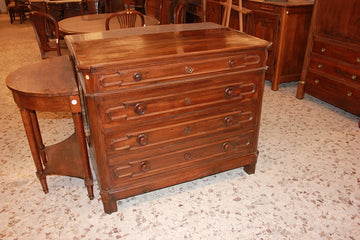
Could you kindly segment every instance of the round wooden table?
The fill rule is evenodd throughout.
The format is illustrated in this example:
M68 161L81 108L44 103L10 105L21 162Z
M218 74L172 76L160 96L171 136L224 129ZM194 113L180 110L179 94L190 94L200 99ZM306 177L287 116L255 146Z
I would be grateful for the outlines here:
M73 17L64 19L59 22L59 27L60 31L63 35L76 34L99 32L106 31L105 26L105 21L107 17L111 15L111 13L104 14L93 14ZM160 24L159 20L151 16L144 15L145 21L145 25L147 26ZM136 24L140 27L141 25L140 19Z

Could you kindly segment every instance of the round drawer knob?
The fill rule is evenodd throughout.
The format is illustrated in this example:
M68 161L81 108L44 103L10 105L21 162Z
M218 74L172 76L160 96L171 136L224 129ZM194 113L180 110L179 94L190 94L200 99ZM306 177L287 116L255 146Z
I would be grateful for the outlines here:
M360 62L360 58L359 56L356 60L359 64Z
M321 81L318 79L316 79L314 80L315 84L317 84Z
M326 52L326 48L321 48L321 52L323 53Z
M233 59L231 59L228 61L229 67L234 67L235 65L235 60Z
M147 161L143 161L145 162L141 162L140 167L141 171L145 172L146 171L150 170L150 163Z
M147 145L148 143L149 138L148 137L146 134L140 134L137 138L137 143L142 146Z
M134 109L135 113L140 114L138 115L142 115L145 114L146 110L146 105L138 103L138 104L135 105Z
M355 75L352 75L351 79L354 80L358 79L357 78L357 75L353 74Z
M192 74L194 70L191 66L187 66L186 65L185 70L188 74Z
M235 96L236 93L236 89L233 87L229 87L225 89L225 95L227 98L231 98L231 97Z
M191 156L192 158L191 153L185 153L184 155L184 159L187 160L191 160Z
M232 144L230 142L227 142L223 143L222 147L224 151L228 151L232 149Z
M233 121L232 117L226 117L225 116L224 121L227 127L228 126L232 126L233 125Z
M323 66L322 64L318 64L318 67L319 69L324 67Z
M133 79L136 81L138 81L142 80L143 76L143 74L141 73L136 73L133 75Z
M347 95L349 97L353 96L352 95L352 92L348 92Z

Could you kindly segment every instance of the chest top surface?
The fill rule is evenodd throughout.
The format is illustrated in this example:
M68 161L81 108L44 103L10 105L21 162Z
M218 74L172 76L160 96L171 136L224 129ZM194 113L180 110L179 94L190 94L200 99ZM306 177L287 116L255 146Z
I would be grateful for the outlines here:
M139 28L119 30L90 34L70 36L66 36L66 42L74 58L78 69L83 70L90 70L97 67L119 65L126 65L134 63L162 61L173 58L180 58L184 56L194 56L212 53L218 53L238 51L257 48L267 48L270 43L264 40L253 37L249 35L225 28L215 24L203 23L193 24L151 26L140 29Z

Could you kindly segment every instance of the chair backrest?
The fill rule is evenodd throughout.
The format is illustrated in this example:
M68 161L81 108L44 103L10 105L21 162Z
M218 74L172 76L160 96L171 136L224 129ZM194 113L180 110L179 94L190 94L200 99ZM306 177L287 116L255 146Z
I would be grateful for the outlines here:
M182 0L180 0L176 5L174 9L174 23L176 24L185 23L186 21L186 8L187 4L186 1Z
M29 15L37 40L41 53L42 58L45 58L45 53L48 51L56 51L58 56L61 56L61 53L59 39L59 27L57 21L50 15L46 13L38 12L34 11L29 13ZM49 45L50 39L50 38L54 38L55 40L55 45L54 47Z
M141 23L141 26L145 26L145 22L143 14L141 12L133 10L124 10L126 11L122 11L111 14L106 20L105 22L105 26L106 30L110 30L110 21L115 20L117 20L118 23L120 28L128 28L135 27L137 19L140 19Z

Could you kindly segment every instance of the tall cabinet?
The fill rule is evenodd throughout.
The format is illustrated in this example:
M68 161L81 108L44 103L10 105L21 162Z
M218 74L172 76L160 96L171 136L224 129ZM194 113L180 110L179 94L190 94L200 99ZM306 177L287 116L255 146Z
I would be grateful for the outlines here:
M285 2L277 1L255 0L243 0L243 6L251 11L246 20L245 32L251 35L264 39L273 43L270 49L267 64L269 68L266 73L266 79L271 81L272 85L272 90L278 90L281 83L295 81L299 81L301 76L302 66L304 59L307 40L313 7L314 2L310 0L289 0Z
M360 0L316 0L306 52L302 76L297 89L297 98L302 99L306 93L354 114L360 116Z

